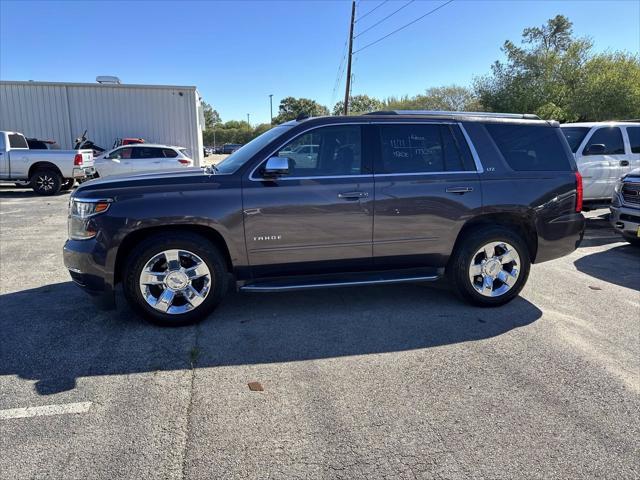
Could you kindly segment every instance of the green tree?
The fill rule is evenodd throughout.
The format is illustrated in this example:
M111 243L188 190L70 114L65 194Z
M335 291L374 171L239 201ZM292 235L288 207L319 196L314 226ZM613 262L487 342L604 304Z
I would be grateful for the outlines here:
M209 104L205 102L202 102L202 106L205 119L205 129L209 129L214 127L214 126L222 121L217 111Z
M356 95L349 98L349 115L355 115L378 110L383 109L383 104L380 100L370 97L367 95ZM333 108L333 115L342 115L344 110L344 101L338 101Z
M312 99L287 97L281 100L277 116L274 119L274 124L279 124L294 119L299 115L303 113L312 116L321 116L330 114L327 107L321 105Z
M455 111L480 111L484 110L477 97L471 89L462 86L454 85L440 87L433 87L426 90L424 94L412 97L406 96L398 98L396 97L390 97L384 103L384 108L390 110L432 110Z

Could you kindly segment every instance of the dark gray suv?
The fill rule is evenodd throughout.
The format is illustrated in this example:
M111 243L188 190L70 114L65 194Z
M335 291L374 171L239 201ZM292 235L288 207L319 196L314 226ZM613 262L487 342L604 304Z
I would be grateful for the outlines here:
M114 287L121 281L126 298L144 317L163 325L183 325L202 319L218 304L232 282L242 291L264 292L355 285L431 281L447 276L460 297L479 306L500 306L518 295L526 281L531 265L571 253L581 242L585 225L581 210L583 184L559 124L524 115L397 111L349 117L303 118L275 127L244 146L215 167L97 180L80 186L70 199L69 238L64 247L64 262L75 282L108 306L114 305Z

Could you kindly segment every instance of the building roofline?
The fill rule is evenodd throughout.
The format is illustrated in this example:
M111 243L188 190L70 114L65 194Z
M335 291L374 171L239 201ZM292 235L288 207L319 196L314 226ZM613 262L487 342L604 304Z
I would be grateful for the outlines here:
M176 89L197 90L196 86L163 85L133 84L116 84L85 83L63 82L30 81L9 80L0 80L0 85L20 85L43 86L61 86L84 87L113 88L147 88L170 89Z

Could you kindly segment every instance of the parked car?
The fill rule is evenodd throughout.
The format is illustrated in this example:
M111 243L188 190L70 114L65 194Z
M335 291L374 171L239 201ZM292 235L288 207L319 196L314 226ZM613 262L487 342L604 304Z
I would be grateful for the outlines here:
M500 306L516 297L527 280L531 263L545 262L575 251L583 236L585 221L581 211L582 193L581 177L557 123L522 115L412 112L388 112L361 116L313 118L288 122L270 129L215 166L176 174L151 174L129 178L90 182L76 189L70 203L69 238L64 247L64 262L75 282L108 306L114 303L114 287L121 282L126 298L141 315L162 325L183 325L202 319L220 302L231 280L241 291L266 292L353 285L432 281L447 276L460 297L479 306ZM282 155L294 144L320 145L314 166L298 166Z
M242 145L240 144L223 144L221 153L224 154L230 154L239 149Z
M624 176L617 182L610 209L610 221L614 228L630 243L636 246L640 246L640 168L630 172Z
M278 156L285 156L295 162L297 167L301 167L312 168L316 164L319 149L319 145L297 145L289 151L280 152Z
M31 150L26 139L21 133L9 131L0 131L0 180L15 181L17 186L30 186L37 193L41 195L52 195L72 188L76 179L81 180L94 173L92 152L88 150L49 150L37 149Z
M190 157L186 148L165 145L149 144L142 145L131 145L118 147L95 158L95 169L99 177L114 175L127 174L174 169L182 167L191 167L195 164Z
M573 123L561 125L564 134L575 157L578 168L583 177L585 209L597 208L607 206L610 202L617 182L619 178L632 170L640 167L640 122L598 122L594 123Z

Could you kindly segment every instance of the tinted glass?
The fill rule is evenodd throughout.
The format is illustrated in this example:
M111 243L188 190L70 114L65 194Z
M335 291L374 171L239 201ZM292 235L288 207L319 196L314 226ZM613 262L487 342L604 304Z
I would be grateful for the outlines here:
M321 127L297 137L279 150L275 155L289 159L289 176L293 177L308 176L330 176L357 175L362 173L361 132L361 127L356 125L346 126Z
M640 127L627 127L627 133L628 135L632 153L640 153Z
M616 154L624 154L624 145L622 135L620 129L617 127L603 127L595 131L589 140L583 151L583 155L589 155L588 151L590 146L600 144L604 145L605 149L604 153L596 153L599 154L611 155Z
M272 141L292 127L281 125L272 128L246 144L234 152L228 157L218 164L216 170L218 173L229 174L234 172L247 162L257 153L268 145Z
M132 158L132 149L130 148L122 148L114 151L106 158L111 159L118 158L123 159L128 159Z
M565 127L560 129L567 140L570 148L573 153L577 152L580 145L591 128L585 127Z
M158 148L146 147L134 147L133 150L133 154L132 158L141 159L159 158L163 158L164 156L162 149Z
M178 156L178 154L175 150L171 149L163 149L162 152L164 157L167 158L174 158Z
M474 168L466 142L461 142L462 135L458 136L453 133L459 134L459 128L452 129L449 125L425 124L420 125L413 124L409 125L383 125L379 126L382 149L380 166L376 173L430 173L452 171L474 170Z
M9 143L11 148L28 148L28 145L26 140L22 135L16 134L9 134Z
M558 128L534 125L502 124L486 124L486 128L509 166L515 171L567 171L572 170L565 145Z

